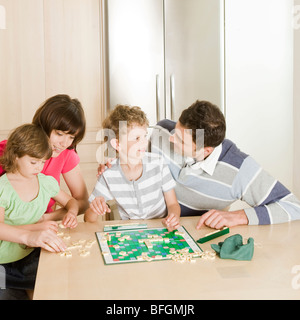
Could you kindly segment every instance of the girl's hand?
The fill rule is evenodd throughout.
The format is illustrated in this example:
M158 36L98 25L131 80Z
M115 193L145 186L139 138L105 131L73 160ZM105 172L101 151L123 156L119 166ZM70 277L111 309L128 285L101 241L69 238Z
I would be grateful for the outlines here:
M107 212L111 212L110 208L108 206L105 201L104 197L97 197L90 203L90 207L96 214L100 215L104 215Z
M65 214L65 215L62 221L62 223L66 228L70 227L68 228L73 228L77 227L78 223L77 219L77 215L76 215L73 213L69 211Z
M56 233L58 230L58 226L57 222L53 221L45 221L40 219L39 222L36 223L36 229L37 231L50 230L54 231Z
M167 217L166 218L162 220L163 226L164 224L167 228L169 232L176 230L180 225L179 223L180 217L177 215L173 213L169 213Z

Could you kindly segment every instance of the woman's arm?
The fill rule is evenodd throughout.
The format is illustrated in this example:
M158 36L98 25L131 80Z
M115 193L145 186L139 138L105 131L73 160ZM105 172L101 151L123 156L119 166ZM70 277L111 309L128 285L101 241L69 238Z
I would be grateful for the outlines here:
M29 230L26 228L22 228L22 226L13 226L9 225L4 222L4 216L5 212L4 208L0 207L0 240L18 243L24 244L30 247L40 247L45 249L51 252L58 252L66 250L66 246L62 240L55 234L57 233L50 229L45 230L33 231Z
M77 226L78 222L77 221L77 217L79 210L79 208L78 201L73 198L68 194L62 190L59 191L59 192L53 199L61 204L67 211L62 220L62 222L65 227L69 227L73 228Z
M68 187L73 198L77 200L79 208L79 214L81 214L85 212L89 206L88 199L88 194L86 185L79 165L78 165L70 171L66 173L63 174L64 179ZM58 213L63 210L56 210L58 211Z

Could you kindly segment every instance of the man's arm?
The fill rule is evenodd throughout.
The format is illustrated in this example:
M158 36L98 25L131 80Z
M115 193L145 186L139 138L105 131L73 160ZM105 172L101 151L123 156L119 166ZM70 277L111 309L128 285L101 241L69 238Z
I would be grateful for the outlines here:
M210 210L201 217L197 226L199 229L203 224L218 229L224 226L232 226L244 224L255 225L262 225L282 223L294 220L300 220L300 202L289 190L273 177L264 170L249 156L241 167L233 185L233 191L237 198L246 202L250 207L243 210L229 212L214 210Z

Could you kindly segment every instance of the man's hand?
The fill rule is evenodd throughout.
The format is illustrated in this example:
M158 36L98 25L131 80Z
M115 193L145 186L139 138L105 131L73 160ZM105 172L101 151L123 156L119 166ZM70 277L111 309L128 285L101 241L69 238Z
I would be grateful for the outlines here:
M248 219L246 215L244 210L232 211L224 211L214 210L214 209L207 212L201 216L196 227L196 229L200 229L202 225L205 225L212 228L219 229L220 229L226 226L227 227L231 227L239 225L244 225L248 224Z
M98 172L97 175L98 178L105 170L105 167L110 168L111 168L112 164L111 166L111 162L116 158L108 158L106 163L104 164L99 164L97 172Z

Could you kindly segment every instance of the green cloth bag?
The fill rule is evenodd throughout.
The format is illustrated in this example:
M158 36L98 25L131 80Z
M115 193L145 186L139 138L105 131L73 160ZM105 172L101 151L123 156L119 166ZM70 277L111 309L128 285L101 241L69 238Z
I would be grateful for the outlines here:
M243 260L249 261L252 259L254 251L254 239L250 237L247 241L247 244L243 244L243 239L241 235L239 234L235 234L225 239L224 242L219 242L217 246L217 244L211 244L211 248L217 252L222 259L231 259L244 261Z

